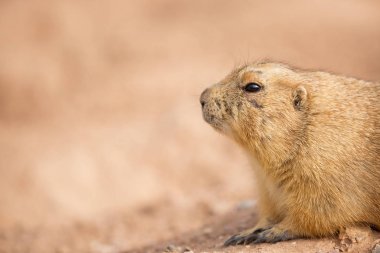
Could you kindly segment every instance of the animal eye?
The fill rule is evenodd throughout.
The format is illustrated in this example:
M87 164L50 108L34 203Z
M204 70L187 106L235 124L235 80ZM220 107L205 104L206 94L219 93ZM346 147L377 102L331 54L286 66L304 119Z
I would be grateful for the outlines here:
M259 84L255 83L247 83L249 84L245 85L244 90L247 92L252 92L252 93L260 91L262 87Z

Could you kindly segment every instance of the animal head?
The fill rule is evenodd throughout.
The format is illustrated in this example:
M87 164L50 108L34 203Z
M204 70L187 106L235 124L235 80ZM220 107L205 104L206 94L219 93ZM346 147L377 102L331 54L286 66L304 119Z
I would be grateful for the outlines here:
M239 143L254 153L259 156L274 155L270 153L281 151L281 152L290 151L292 145L296 142L303 130L305 117L308 105L308 93L299 76L296 71L284 65L275 63L256 63L243 66L234 70L221 81L203 91L200 98L203 114L205 121L218 131L223 133L233 138Z

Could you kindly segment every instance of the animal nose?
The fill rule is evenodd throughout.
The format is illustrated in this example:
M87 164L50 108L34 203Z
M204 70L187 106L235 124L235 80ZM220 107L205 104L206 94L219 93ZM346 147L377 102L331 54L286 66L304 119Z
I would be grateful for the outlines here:
M202 93L200 97L200 101L202 108L205 106L208 96L209 92L209 89L205 89Z

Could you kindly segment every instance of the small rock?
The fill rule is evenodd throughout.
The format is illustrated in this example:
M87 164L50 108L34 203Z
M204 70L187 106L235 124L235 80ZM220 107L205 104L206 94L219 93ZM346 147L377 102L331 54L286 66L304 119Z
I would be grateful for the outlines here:
M173 245L168 245L165 250L164 252L175 252L176 247Z
M181 247L173 245L168 245L165 250L164 253L195 253L188 247Z
M194 253L190 248L186 247L183 252L184 253Z
M348 237L349 238L350 238L352 242L361 242L371 237L371 229L368 227L348 227L350 228L346 228L346 233Z
M372 253L380 253L380 244L376 244L373 248L372 251Z

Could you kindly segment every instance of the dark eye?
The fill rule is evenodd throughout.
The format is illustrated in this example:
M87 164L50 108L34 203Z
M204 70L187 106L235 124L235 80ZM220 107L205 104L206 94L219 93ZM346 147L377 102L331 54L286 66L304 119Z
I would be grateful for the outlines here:
M251 93L257 92L261 90L261 86L259 84L255 83L248 83L244 88L245 91L248 92L253 92Z

